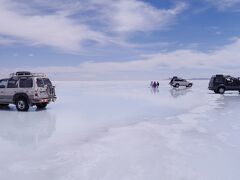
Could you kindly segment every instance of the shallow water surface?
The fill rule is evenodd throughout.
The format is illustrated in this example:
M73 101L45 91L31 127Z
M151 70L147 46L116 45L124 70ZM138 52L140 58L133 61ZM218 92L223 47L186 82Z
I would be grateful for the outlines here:
M0 109L0 179L17 180L77 180L81 179L88 180L100 179L105 180L120 180L124 179L135 180L158 179L173 180L201 180L215 180L238 179L240 175L238 168L240 164L240 123L239 118L240 96L234 92L230 92L223 95L214 94L207 90L208 81L194 81L194 86L190 88L171 89L166 81L160 81L160 87L156 90L149 88L149 82L56 82L58 101L48 106L46 110L37 111L34 107L28 112L17 112L14 106L4 109Z

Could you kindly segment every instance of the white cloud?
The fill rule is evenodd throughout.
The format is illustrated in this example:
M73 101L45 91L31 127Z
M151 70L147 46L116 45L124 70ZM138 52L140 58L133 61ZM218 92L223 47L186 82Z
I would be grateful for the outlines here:
M72 51L78 51L81 47L81 43L87 40L91 40L99 42L107 41L107 38L102 34L98 32L93 31L88 27L82 24L77 24L72 20L65 16L61 14L39 15L28 15L22 14L18 11L17 7L22 7L15 4L8 3L8 1L0 0L0 34L8 36L18 40L19 41L34 45L45 45L65 50Z
M110 24L114 31L121 32L146 31L150 31L158 29L166 28L174 19L174 18L186 8L186 4L185 3L181 3L177 4L175 8L169 9L159 9L141 1L131 0L122 0L117 3L110 3L109 8L110 9L106 9L107 19L109 20Z
M116 33L124 32L149 31L166 28L174 21L175 17L185 9L186 5L182 3L177 4L173 9L159 9L143 1L135 0L118 0L120 1L106 0L102 1L92 0L87 1L83 0L56 1L44 0L35 0L31 2L23 0L21 1L14 1L0 0L0 35L9 36L11 40L30 45L43 45L52 47L67 51L73 52L83 50L83 46L85 42L90 41L97 44L106 45L117 44L121 46L127 46L129 45L124 37ZM78 18L74 17L76 14Z
M80 12L85 12L87 16L82 16L81 22L83 22L85 17L88 20L94 20L106 26L109 31L126 32L143 31L151 31L156 29L160 29L168 27L174 20L176 16L186 9L187 4L182 2L177 3L175 7L168 9L162 8L164 9L158 8L147 2L142 0L117 0L119 1L111 0L101 0L103 1L95 0L73 0L67 1L59 0L61 1L51 0L53 1L45 0L33 0L36 2L46 6L50 6L52 8L57 8L63 12L70 14L76 14Z
M1 46L5 45L3 46L9 45L15 43L15 41L11 39L3 37L0 37L0 46Z
M196 51L189 49L176 50L176 51L160 53L145 57L139 60L130 61L126 62L86 62L74 67L61 67L29 68L22 68L23 71L25 69L33 71L49 73L57 77L59 74L68 79L81 80L115 80L115 79L119 80L128 79L126 80L141 79L145 77L152 78L156 77L159 78L165 78L174 74L171 73L186 75L190 73L192 75L199 75L199 71L202 76L208 76L214 73L227 73L235 75L239 75L240 61L240 39L236 38L231 44L227 45L220 49L215 50L210 52L204 52ZM22 69L15 69L10 71L21 70ZM196 70L198 73L194 74ZM187 69L187 73L185 72Z
M113 62L97 63L93 62L85 63L81 64L80 69L85 71L94 73L95 72L112 72L125 71L123 72L132 71L156 71L162 67L167 67L168 69L193 68L204 69L212 68L210 69L219 68L227 68L236 67L238 64L240 67L240 51L239 53L240 45L240 39L235 39L233 43L227 45L220 49L214 51L208 52L202 52L188 49L186 50L178 50L170 52L160 53L149 56L141 60L137 60L128 62Z
M240 5L240 0L207 0L205 1L209 2L215 6L220 10L225 10L229 8L234 8L235 10L236 6L240 7L237 5Z

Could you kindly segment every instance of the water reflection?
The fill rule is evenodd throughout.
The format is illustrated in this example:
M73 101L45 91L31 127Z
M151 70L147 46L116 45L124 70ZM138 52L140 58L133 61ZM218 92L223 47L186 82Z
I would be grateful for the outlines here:
M237 92L236 94L232 93L231 94L229 93L230 94L221 95L216 101L217 105L218 103L218 108L229 108L233 109L234 108L238 108L240 105L240 96Z
M192 91L191 90L190 88L181 88L175 89L177 88L172 88L171 90L170 88L170 93L173 98L177 98L181 96L183 96Z
M158 94L159 93L159 89L156 87L150 87L151 93L154 94Z
M5 140L15 142L20 145L38 145L38 143L45 140L51 136L55 129L55 126L56 122L55 117L46 110L41 111L19 112L18 112L10 107L4 107L6 108L1 108L0 113L0 137Z

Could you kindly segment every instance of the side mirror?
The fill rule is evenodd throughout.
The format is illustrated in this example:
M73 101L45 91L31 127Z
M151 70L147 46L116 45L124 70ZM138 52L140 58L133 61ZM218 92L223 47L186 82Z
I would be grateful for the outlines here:
M6 87L4 85L0 85L1 90L2 89Z

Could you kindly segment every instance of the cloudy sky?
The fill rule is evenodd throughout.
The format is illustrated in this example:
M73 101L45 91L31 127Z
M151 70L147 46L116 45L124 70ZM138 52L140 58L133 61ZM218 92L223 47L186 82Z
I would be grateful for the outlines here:
M240 0L158 0L38 0L0 0L0 77L15 70L29 70L48 73L57 80L135 80L158 79L166 78L175 75L186 77L208 77L216 73L225 73L240 76Z

